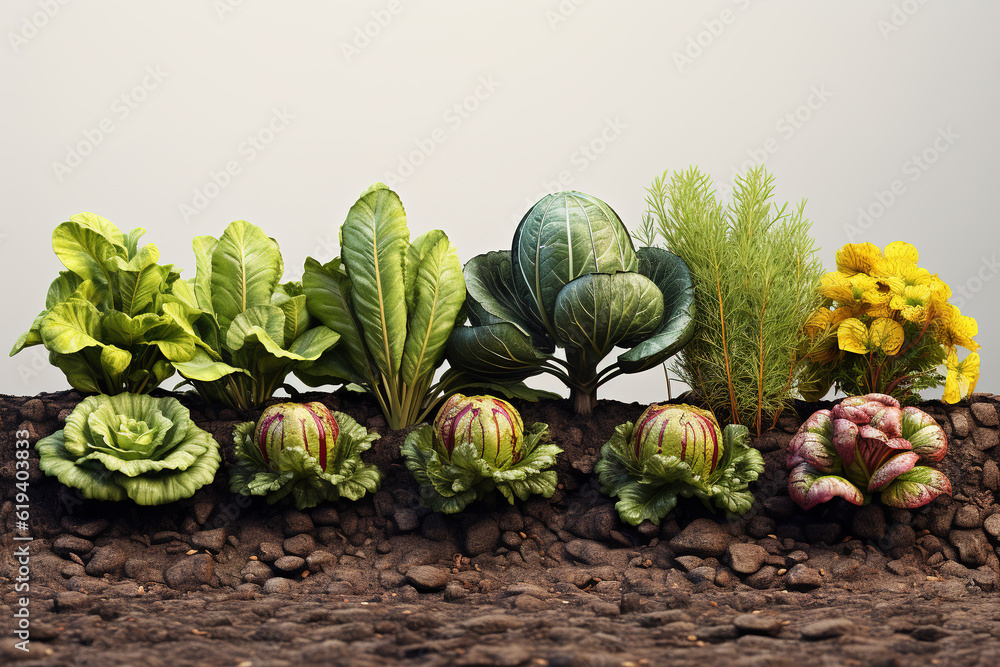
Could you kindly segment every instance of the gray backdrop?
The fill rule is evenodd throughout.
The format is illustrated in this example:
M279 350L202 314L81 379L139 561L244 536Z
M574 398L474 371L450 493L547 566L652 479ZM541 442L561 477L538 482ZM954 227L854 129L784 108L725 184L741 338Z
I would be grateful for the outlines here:
M337 254L337 230L353 200L373 181L384 180L401 193L413 235L440 226L456 241L463 258L509 245L517 219L543 193L579 189L607 200L631 226L640 221L645 187L658 172L699 164L725 188L745 166L762 163L775 174L781 200L808 198L807 212L828 267L837 248L848 241L912 241L921 252L921 264L953 285L961 310L979 320L983 350L981 390L998 390L1000 359L995 349L998 245L996 206L1000 45L995 36L1000 4L989 2L870 1L814 2L731 0L691 2L585 0L323 1L208 0L136 1L7 0L1 9L4 146L0 179L5 195L0 247L4 308L0 336L5 352L40 309L48 283L61 267L49 248L51 229L74 213L93 210L126 229L142 225L167 261L193 275L192 236L219 233L234 219L249 219L278 239L286 259L286 278L298 277L306 254L326 261ZM24 394L63 389L67 383L38 346L3 362L1 393ZM661 371L621 378L604 389L603 396L648 402L665 396Z

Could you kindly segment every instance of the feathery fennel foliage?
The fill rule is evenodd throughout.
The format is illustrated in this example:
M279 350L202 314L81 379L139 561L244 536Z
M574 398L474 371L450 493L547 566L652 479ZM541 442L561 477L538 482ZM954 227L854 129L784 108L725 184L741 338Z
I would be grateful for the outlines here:
M636 236L648 242L660 235L667 248L682 258L690 268L695 288L697 327L693 340L681 351L675 371L720 418L748 426L760 435L793 400L802 369L803 348L808 345L802 328L819 301L816 291L822 271L804 213L804 200L793 208L773 203L773 177L760 167L737 177L733 200L728 206L717 200L710 177L693 167L686 171L658 177L648 190L646 218Z

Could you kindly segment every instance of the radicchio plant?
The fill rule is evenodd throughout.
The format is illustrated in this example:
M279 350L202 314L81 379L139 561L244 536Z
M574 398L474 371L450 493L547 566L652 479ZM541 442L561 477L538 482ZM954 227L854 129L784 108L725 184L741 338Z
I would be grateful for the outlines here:
M522 420L516 409L506 401L487 396L466 396L456 393L442 406L432 426L427 424L408 435L402 450L407 467L421 486L421 497L424 504L432 509L446 513L458 512L473 501L486 498L497 488L512 505L515 498L523 500L536 493L549 498L556 489L557 475L551 467L562 450L554 444L543 442L547 432L546 424L537 423L525 434Z
M245 495L265 495L271 504L291 494L297 507L301 509L312 507L325 500L351 499L356 500L380 487L381 475L377 467L363 464L360 453L370 448L379 435L370 433L346 414L331 411L322 403L313 402L305 404L285 403L273 405L266 409L257 422L247 422L238 426L234 434L237 461L230 478L231 491Z
M914 407L901 408L899 401L883 393L845 398L831 410L818 410L802 426L788 446L789 494L804 510L838 496L858 506L870 502L874 493L879 493L883 503L892 507L913 508L925 505L941 494L951 494L951 484L943 473L933 468L916 464L922 461L933 462L942 461L947 449L946 437L943 430L930 415Z

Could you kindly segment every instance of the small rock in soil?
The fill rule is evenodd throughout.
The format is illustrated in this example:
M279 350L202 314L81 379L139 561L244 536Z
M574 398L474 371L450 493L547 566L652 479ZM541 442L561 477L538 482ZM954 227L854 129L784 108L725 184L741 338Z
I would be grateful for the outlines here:
M733 620L733 625L743 634L756 634L773 636L779 634L783 626L783 622L781 618L773 616L761 614L743 614L736 616Z
M973 403L971 407L973 416L978 423L984 426L991 427L995 427L1000 426L1000 419L998 419L998 413L995 405L988 402Z
M69 535L60 535L52 544L52 548L53 552L62 557L67 558L72 554L76 554L82 556L90 552L94 547L93 543L86 539Z
M803 564L797 564L788 571L786 581L786 587L790 590L807 591L822 587L823 581L818 571Z
M949 542L957 548L962 562L968 565L979 566L987 563L993 551L982 529L962 530L950 530L949 537Z
M696 556L679 556L674 559L683 571L688 572L702 565L703 559Z
M916 627L911 631L910 636L918 641L933 642L951 635L951 632L937 625L921 625Z
M622 595L620 606L621 613L633 613L640 610L642 603L642 599L639 593L635 592L630 592Z
M262 542L259 546L259 559L264 562L272 562L285 555L281 545L273 542Z
M298 556L284 556L273 562L275 569L287 574L293 574L304 568L305 564L305 559Z
M419 590L428 591L440 590L445 587L450 578L450 573L441 568L424 565L412 567L406 573L407 581Z
M984 486L988 489L995 491L1000 490L1000 468L994 460L989 459L983 464L982 481Z
M292 536L312 531L314 527L313 520L309 515L297 510L288 510L282 515L283 525L283 529L286 536Z
M291 592L293 585L291 580L283 577L274 577L264 582L262 589L265 594L283 594Z
M795 550L788 554L788 559L795 563L801 563L807 561L809 557L805 551L801 550Z
M419 526L419 517L413 509L405 508L397 508L393 514L393 519L399 531L404 533L415 531Z
M201 525L205 524L215 507L215 502L210 500L204 500L195 503L193 508L195 520Z
M953 522L955 527L965 529L977 528L981 526L980 512L978 507L971 505L962 505L956 512Z
M88 575L98 577L109 574L118 576L123 568L127 559L126 553L116 546L97 547L85 570Z
M159 544L168 543L173 541L182 542L187 539L181 534L175 531L160 531L153 534L151 538L151 544Z
M60 523L63 529L80 537L87 539L92 539L107 529L109 524L107 520L103 519L88 520L87 521L71 517L63 517Z
M592 540L609 540L610 533L618 527L618 517L611 505L603 505L591 509L578 516L567 521L566 530L582 538Z
M967 437L969 433L970 426L969 424L968 413L962 410L954 410L950 415L954 437L960 439Z
M308 569L314 571L322 569L325 565L337 563L337 556L329 551L321 550L315 550L306 557L306 564Z
M848 619L844 618L835 618L833 619L826 619L807 624L800 631L804 639L813 640L819 640L841 636L852 631L854 627L854 623Z
M225 544L226 540L226 532L224 528L215 529L197 532L191 535L190 540L191 546L196 549L205 549L217 552L221 551Z
M721 557L726 551L731 541L731 536L724 531L719 524L710 519L696 519L669 542L669 546L675 553L692 555L704 557Z
M244 582L256 584L264 584L266 581L274 576L270 567L261 561L256 560L254 561L249 561L246 566L242 569L241 574Z
M311 512L311 517L315 525L324 526L330 526L339 524L339 516L337 510L330 506L315 507Z
M984 451L989 450L997 446L1000 441L1000 435L996 429L980 428L976 428L974 436L974 443L977 449Z
M907 549L913 546L916 540L916 535L914 530L911 526L902 524L893 524L887 531L886 536L890 550L893 549Z
M308 534L300 534L283 541L283 549L286 554L303 557L307 556L315 550L317 546L314 538Z
M500 537L499 527L497 521L491 517L482 517L466 525L464 540L465 550L468 555L474 557L482 554L491 553L495 549Z
M764 590L771 587L777 574L777 567L766 565L755 573L746 578L745 583L751 587L760 590Z
M751 519L747 527L747 533L754 538L760 539L774 533L776 528L776 523L774 519L759 514Z
M566 553L576 560L589 565L602 565L607 563L611 557L611 550L603 544L595 541L579 539L567 543L565 547Z
M597 616L608 617L616 617L620 615L621 611L618 603L606 602L602 600L597 600L591 606L593 611Z
M995 537L1000 537L1000 513L996 514L992 514L984 521L983 526L989 534Z
M519 611L529 613L542 611L550 607L548 603L530 594L524 593L513 598L513 607Z
M167 569L164 573L164 579L171 588L182 590L192 588L211 583L214 572L214 561L209 554L195 554L179 561Z
M443 596L444 600L453 602L464 598L468 596L468 591L464 588L460 582L452 580L446 585Z
M29 421L38 423L43 421L45 417L45 406L42 400L37 398L33 398L26 401L20 408L20 414L22 418Z
M756 544L734 543L729 546L728 551L728 560L733 570L738 573L743 574L751 574L757 571L763 566L764 562L768 555L767 551L762 547Z
M807 525L805 530L808 542L813 544L822 542L828 545L832 545L836 543L841 533L841 524L830 522L824 523L811 523Z
M852 522L852 531L854 536L862 540L876 540L880 538L884 535L886 527L885 515L881 506L875 503L871 503L858 509Z

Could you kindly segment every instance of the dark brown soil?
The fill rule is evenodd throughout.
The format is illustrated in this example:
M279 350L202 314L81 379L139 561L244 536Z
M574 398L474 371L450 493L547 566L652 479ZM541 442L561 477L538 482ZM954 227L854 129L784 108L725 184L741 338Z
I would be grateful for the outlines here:
M375 404L355 393L309 394L384 435L368 454L386 473L382 491L357 503L338 503L300 512L232 495L223 466L215 483L191 499L158 508L88 501L39 472L32 457L30 481L30 653L14 648L15 612L26 593L19 588L14 502L14 432L27 429L32 443L58 429L80 396L67 392L29 397L0 397L0 478L5 488L0 563L0 663L89 665L188 664L220 665L381 664L462 665L790 664L995 665L1000 657L1000 566L996 551L1000 529L997 396L979 395L955 407L933 402L921 406L941 422L949 437L949 455L940 466L953 481L954 495L912 512L834 502L803 513L787 497L784 448L802 419L819 406L803 404L755 442L768 463L752 511L736 521L713 515L695 501L683 502L662 525L624 526L591 475L600 447L618 423L636 418L644 406L602 401L591 419L573 417L566 401L518 405L526 423L545 421L564 452L558 467L561 486L552 500L536 499L514 506L481 503L454 517L432 513L419 505L415 485L397 455L406 432L388 432ZM198 424L215 434L231 462L233 426L256 416L207 407L191 396L179 395Z

